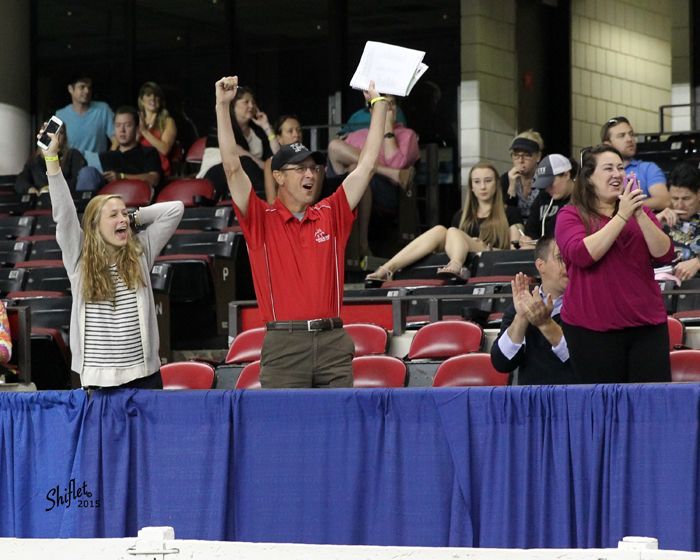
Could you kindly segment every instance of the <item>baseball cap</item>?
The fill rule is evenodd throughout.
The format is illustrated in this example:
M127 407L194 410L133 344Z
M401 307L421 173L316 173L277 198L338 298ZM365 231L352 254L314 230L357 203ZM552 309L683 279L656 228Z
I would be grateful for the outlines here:
M300 162L308 157L312 157L317 165L325 165L326 159L324 155L320 152L312 152L306 148L302 143L293 143L287 145L281 146L277 153L275 153L272 159L271 166L272 171L279 170L286 165Z
M558 154L551 154L541 160L538 164L532 186L537 189L546 189L553 183L554 177L572 169L571 162L565 156Z

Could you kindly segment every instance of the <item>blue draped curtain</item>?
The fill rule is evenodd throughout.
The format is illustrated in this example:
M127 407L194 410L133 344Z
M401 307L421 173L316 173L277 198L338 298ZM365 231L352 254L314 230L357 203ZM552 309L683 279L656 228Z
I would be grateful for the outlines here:
M173 525L177 538L251 541L418 546L539 547L614 547L624 535L656 536L661 548L700 551L698 519L698 427L700 423L700 387L694 384L660 385L438 389L274 391L98 391L88 400L83 392L0 393L0 537L126 537L149 525ZM72 504L52 504L47 496L58 485L60 495L73 492ZM76 498L77 489L91 493Z

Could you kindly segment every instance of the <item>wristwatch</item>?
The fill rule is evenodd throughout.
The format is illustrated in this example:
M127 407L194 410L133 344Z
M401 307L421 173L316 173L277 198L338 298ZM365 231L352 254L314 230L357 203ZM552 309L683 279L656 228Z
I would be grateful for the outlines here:
M384 135L385 138L394 138L395 136L396 135L392 132L389 132Z
M132 212L129 212L128 215L131 228L135 231L137 231L141 228L141 224L138 218L137 213L136 211Z

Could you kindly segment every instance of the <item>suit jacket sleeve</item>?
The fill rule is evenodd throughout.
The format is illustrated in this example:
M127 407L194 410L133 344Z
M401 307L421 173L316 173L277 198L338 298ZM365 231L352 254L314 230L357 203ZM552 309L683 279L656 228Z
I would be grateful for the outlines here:
M494 342L491 348L491 360L493 365L496 370L502 373L510 373L519 367L525 355L525 346L522 346L515 356L511 360L507 359L500 349L498 342L505 331L509 328L513 321L516 314L514 306L512 304L504 314L501 325L501 330L497 338Z

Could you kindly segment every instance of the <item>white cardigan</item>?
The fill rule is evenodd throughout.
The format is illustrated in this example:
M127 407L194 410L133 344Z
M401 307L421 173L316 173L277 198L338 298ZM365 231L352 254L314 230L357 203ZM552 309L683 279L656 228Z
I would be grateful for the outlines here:
M160 367L158 330L150 274L154 261L177 227L184 212L184 204L179 201L156 204L138 209L138 219L141 224L148 227L136 235L145 249L140 257L142 279L147 283L137 291L138 308L145 367L132 368L127 371L110 368L83 368L85 335L85 301L83 297L80 267L84 236L69 188L61 172L54 175L48 175L53 218L56 223L56 238L62 252L62 259L70 280L73 299L70 326L70 347L72 355L71 369L80 374L82 386L114 386L155 373Z

